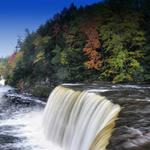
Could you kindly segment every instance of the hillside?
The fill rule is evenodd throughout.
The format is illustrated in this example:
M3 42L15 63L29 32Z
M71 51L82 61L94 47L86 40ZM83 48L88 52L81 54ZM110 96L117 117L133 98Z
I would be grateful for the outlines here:
M19 40L16 51L9 57L2 74L4 74L8 84L15 86L22 90L29 89L34 93L36 90L36 95L46 96L50 88L57 84L65 82L92 82L107 81L115 83L124 82L150 82L150 41L150 15L149 11L150 7L150 2L147 0L115 0L117 1L110 0L104 1L106 2L94 4L90 6L78 8L72 4L69 8L65 8L62 12L55 15L52 19L48 20L45 24L41 25L37 31L32 33L26 30L26 38L23 40ZM37 91L41 91L38 94Z

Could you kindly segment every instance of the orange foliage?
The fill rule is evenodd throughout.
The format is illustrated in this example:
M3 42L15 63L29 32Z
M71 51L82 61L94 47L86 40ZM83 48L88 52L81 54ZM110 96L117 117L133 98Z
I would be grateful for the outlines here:
M97 31L96 28L97 26L94 20L90 20L90 21L85 22L87 23L82 24L81 29L81 31L86 35L87 41L86 39L86 44L83 50L85 55L87 55L89 60L86 62L85 63L89 70L90 69L94 69L99 70L102 65L102 63L101 54L97 51L100 47L101 45L99 40L99 36Z
M18 53L14 52L8 59L8 64L10 65L15 61L16 55Z

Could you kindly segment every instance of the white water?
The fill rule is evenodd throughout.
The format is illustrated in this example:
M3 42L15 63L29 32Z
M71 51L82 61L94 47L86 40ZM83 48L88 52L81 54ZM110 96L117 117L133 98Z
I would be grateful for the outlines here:
M0 119L0 150L50 150L60 150L59 147L51 143L47 140L46 139L43 133L42 127L43 111L43 105L37 101L36 100L37 105L37 106L32 106L27 107L23 105L24 106L19 107L19 109L17 108L19 104L18 105L14 105L10 99L10 105L7 106L9 107L3 107L8 100L2 96L12 88L8 86L3 86L5 87L0 87L0 110L4 110L0 113L0 117L2 116L3 119ZM5 139L1 141L2 137L7 138L8 136L8 142L6 138L6 141ZM11 113L11 116L6 116L8 115L7 111ZM5 141L5 143L4 144L1 142ZM37 107L39 105L41 105L41 107ZM27 102L30 100L26 100Z
M5 85L5 78L4 80L3 76L0 77L1 81L0 79L0 85L3 86Z
M23 141L17 143L11 144L11 147L22 148L23 146L25 150L29 148L31 150L59 150L57 146L53 144L46 140L41 129L42 128L40 123L41 123L42 118L42 114L41 111L35 111L25 114L16 115L14 118L4 121L0 121L0 127L5 126L9 126L14 127L14 129L10 131L7 131L7 135L13 135L13 133L16 137L23 138L25 137L26 139L27 140ZM0 134L6 134L6 132L2 133ZM10 145L9 146L10 148Z
M68 150L65 146L69 143L72 143L73 139L75 144L77 143L78 147L84 140L77 141L75 138L85 139L85 146L88 142L87 140L91 135L91 134L96 127L91 128L91 124L96 125L94 121L89 121L92 115L93 116L92 110L96 113L94 108L94 104L97 105L95 95L91 92L99 92L116 103L120 104L124 108L118 122L119 124L115 130L114 134L111 139L111 145L107 148L112 150L119 149L117 150L130 149L135 148L148 150L148 148L143 148L145 144L150 143L149 124L149 112L150 108L149 101L149 85L140 86L140 89L136 87L132 89L130 85L113 85L113 89L111 85L107 85L102 87L100 86L92 87L90 86L86 88L90 94L85 93L80 97L76 96L81 92L75 93L72 89L68 93L68 89L62 91L62 88L58 89L58 91L53 91L51 95L45 111L47 118L42 124L44 104L28 95L9 94L8 98L3 97L4 93L11 89L10 87L0 86L0 150ZM90 143L92 142L91 150L104 150L106 145L108 144L108 140L113 126L110 124L114 122L115 117L108 123L112 127L103 128L103 130L97 132L96 140L91 140ZM52 99L52 95L54 98L54 100L59 99L60 101L60 105L57 109L58 100L55 104L55 107L52 107L52 109L47 109L53 100ZM55 111L57 110L56 115L53 119L53 129L49 128L48 130L49 123L51 116ZM100 127L106 116L108 117L108 121L111 116L117 116L113 113L108 116L103 114L104 118L100 120ZM55 138L55 142L50 143L51 140L48 135L52 133ZM81 106L78 112L73 105L77 103L76 108L82 104L82 108ZM101 90L108 90L106 89L115 91L114 92L106 93ZM56 142L58 137L61 144L63 139L64 146ZM19 97L20 101L18 101L18 98L10 99L9 96L15 97ZM71 113L68 113L70 109L70 105L72 105ZM78 97L75 101L72 97ZM69 124L66 122L69 116ZM94 147L98 145L100 146L97 149ZM65 133L65 138L61 135ZM44 128L45 133L41 130ZM76 119L74 116L75 112L76 114ZM45 134L48 136L46 140ZM86 107L89 108L86 112ZM58 133L61 133L60 138ZM86 138L83 137L86 133ZM87 95L84 99L84 95ZM50 111L47 114L46 111ZM83 150L78 148L77 150ZM92 99L94 101L92 104ZM60 115L62 117L59 119ZM104 143L104 146L101 144ZM66 93L64 97L64 93ZM83 113L81 116L81 112ZM74 126L72 125L74 122ZM74 149L77 147L76 145ZM73 93L75 94L68 94Z
M43 119L44 132L48 140L54 143L59 146L64 150L105 150L111 135L112 130L115 121L120 110L119 105L115 105L109 101L104 97L102 97L93 93L89 93L87 90L82 92L76 91L59 86L55 88L55 89L50 96L44 112L44 121ZM94 139L102 139L98 141L98 142ZM49 149L52 150L54 149Z

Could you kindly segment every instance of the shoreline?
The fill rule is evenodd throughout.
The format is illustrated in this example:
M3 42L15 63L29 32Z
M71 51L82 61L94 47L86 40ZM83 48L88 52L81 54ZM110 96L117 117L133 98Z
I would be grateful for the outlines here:
M3 97L10 99L12 101L19 103L27 103L29 104L33 102L40 103L43 105L45 105L47 100L46 98L42 98L34 96L32 94L24 92L19 92L17 89L13 88L11 89L3 95L5 96Z
M109 86L110 88L114 88L118 87L123 88L135 88L139 89L144 87L145 88L150 88L150 83L120 83L114 84L110 82L96 82L88 83L83 82L85 83L61 83L52 87L51 87L47 85L42 85L42 88L37 86L37 88L32 87L28 88L24 88L22 91L17 88L13 87L4 95L7 97L14 97L15 94L16 98L20 98L20 96L24 97L25 98L30 98L37 99L44 102L47 102L49 96L52 91L55 87L60 85L73 88L79 88L84 89L84 88L94 86L98 88L106 86ZM44 93L44 94L42 93L43 91Z

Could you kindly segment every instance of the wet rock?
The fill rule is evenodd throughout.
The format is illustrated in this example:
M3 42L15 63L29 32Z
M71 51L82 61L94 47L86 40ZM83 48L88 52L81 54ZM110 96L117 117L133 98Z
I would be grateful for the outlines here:
M21 141L21 139L17 137L9 135L0 134L0 144L2 145L10 143L16 143L20 141Z

